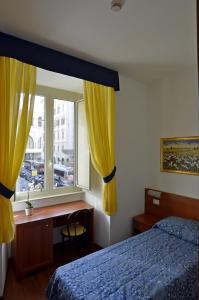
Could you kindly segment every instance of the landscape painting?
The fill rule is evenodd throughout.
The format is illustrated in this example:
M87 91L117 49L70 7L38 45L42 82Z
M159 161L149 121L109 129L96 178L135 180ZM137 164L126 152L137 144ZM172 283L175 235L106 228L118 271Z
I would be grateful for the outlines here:
M161 138L161 143L160 147L161 151L161 172L171 172L188 174L195 175L199 175L199 136L195 137L189 137L167 138Z

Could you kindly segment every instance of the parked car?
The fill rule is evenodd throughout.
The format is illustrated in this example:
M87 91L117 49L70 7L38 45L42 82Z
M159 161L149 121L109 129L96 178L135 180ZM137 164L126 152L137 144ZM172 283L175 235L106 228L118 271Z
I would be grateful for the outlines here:
M57 187L61 187L65 186L65 182L62 180L60 176L54 175L54 186Z

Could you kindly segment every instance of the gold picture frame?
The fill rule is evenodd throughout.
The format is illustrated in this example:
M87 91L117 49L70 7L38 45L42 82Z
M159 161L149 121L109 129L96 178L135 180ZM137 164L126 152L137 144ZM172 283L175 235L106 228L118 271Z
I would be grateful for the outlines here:
M199 175L199 136L191 136L189 137L184 137L162 138L160 140L160 168L161 172L168 172L184 174L195 175Z

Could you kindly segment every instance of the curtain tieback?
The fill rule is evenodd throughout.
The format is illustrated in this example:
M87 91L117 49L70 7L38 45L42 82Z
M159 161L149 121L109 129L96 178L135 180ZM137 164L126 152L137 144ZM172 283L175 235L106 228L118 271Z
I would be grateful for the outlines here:
M0 182L0 195L1 195L6 198L9 199L12 197L15 192L16 191L13 191L9 189L4 185Z
M115 165L111 173L108 175L104 177L103 178L104 183L108 183L109 182L114 178L116 171L116 167Z

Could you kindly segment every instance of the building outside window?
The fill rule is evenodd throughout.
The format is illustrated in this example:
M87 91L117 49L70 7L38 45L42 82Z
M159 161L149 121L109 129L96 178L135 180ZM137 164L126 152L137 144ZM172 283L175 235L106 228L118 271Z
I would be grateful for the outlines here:
M44 97L40 96L36 96L35 101L32 126L31 127L26 150L19 177L18 178L16 186L16 191L19 192L27 191L30 185L32 185L33 190L37 184L37 183L41 183L41 188L44 188L44 180L45 174L44 170L45 158L45 147L44 143L45 137L45 120L44 101Z
M49 140L52 139L51 143L53 144L53 171L52 169L53 177L53 188L65 187L74 185L74 168L75 164L74 159L74 103L65 100L53 99L53 104L54 108L53 111L58 113L51 115L51 120L54 125L52 136L47 136L46 143L49 144ZM46 135L45 128L45 98L41 96L36 96L33 117L33 124L31 127L30 133L23 163L21 169L20 175L17 182L17 186L16 190L19 192L27 191L31 185L31 190L37 190L39 185L39 189L46 189L45 184L46 178L44 170L45 161L45 139ZM63 124L68 124L60 128L59 124L60 115L64 121ZM62 112L59 108L62 103ZM57 138L55 139L56 134L57 132ZM66 118L68 122L65 122ZM63 140L65 135L65 140Z
M42 117L40 115L38 118L38 127L42 127Z
M34 147L34 141L31 135L30 137L29 135L28 140L28 147L29 149L33 149Z

